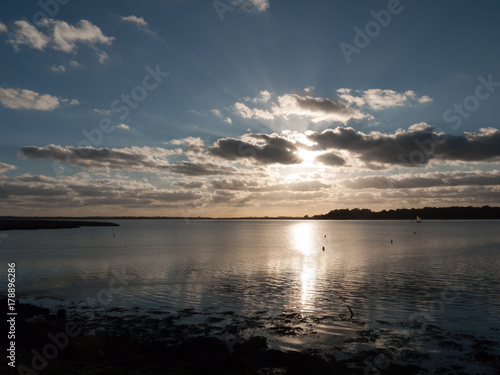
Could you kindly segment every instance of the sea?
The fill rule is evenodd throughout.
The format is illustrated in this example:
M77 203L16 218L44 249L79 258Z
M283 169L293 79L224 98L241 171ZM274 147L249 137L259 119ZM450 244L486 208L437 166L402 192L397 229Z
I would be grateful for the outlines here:
M84 305L98 307L104 312L118 307L136 314L166 313L171 314L188 309L216 314L230 311L241 317L260 316L263 321L274 322L278 319L294 324L299 329L288 334L270 333L261 327L247 330L250 335L266 335L272 347L284 350L312 349L339 353L374 348L390 348L396 340L409 339L413 350L425 353L429 367L439 366L440 361L451 361L454 352L458 363L465 352L474 355L474 345L488 343L481 350L493 356L500 354L500 221L336 221L290 220L107 220L117 223L120 227L84 227L77 229L15 231L2 232L0 239L0 279L7 280L7 263L15 263L17 296L19 300L54 309ZM391 359L398 362L397 353L391 352ZM371 339L359 341L360 334ZM458 348L448 343L458 343Z

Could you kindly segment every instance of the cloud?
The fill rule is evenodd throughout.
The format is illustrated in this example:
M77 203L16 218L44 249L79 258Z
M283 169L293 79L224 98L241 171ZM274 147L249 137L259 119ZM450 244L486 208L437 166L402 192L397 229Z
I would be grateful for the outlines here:
M30 146L22 147L19 152L20 156L24 158L43 160L47 160L92 170L100 169L107 170L135 171L152 172L162 172L193 176L200 176L232 174L238 172L235 168L208 162L193 162L183 161L177 164L172 164L167 160L168 156L173 156L182 154L182 150L178 149L168 149L156 147L132 147L117 149L84 147L76 148L72 146L65 146L49 145L44 147Z
M316 155L315 161L317 161L325 165L330 166L341 166L345 164L345 159L334 153L324 153L317 156Z
M296 181L276 184L275 181L259 181L255 179L238 179L234 178L230 179L222 179L212 180L210 183L214 188L222 190L258 192L290 191L305 191L305 192L321 190L328 188L332 186L316 180L306 181Z
M104 62L108 60L109 59L109 55L104 51L100 51L96 54L98 55L98 59L99 63L104 64Z
M101 169L149 171L164 170L169 169L169 163L166 158L170 155L174 155L180 153L176 150L168 150L163 148L151 147L132 147L119 149L115 149L83 147L77 148L70 146L65 147L54 145L43 146L45 147L29 146L25 146L20 149L20 155L25 158L47 160L51 160L88 169Z
M0 22L0 33L7 32L8 32L8 28L7 27L4 23Z
M185 202L195 202L202 198L202 194L189 191L181 191L169 189L159 189L149 183L125 179L96 179L84 174L59 179L49 177L26 174L10 178L0 175L0 207L4 208L13 206L33 212L34 206L38 209L44 207L48 209L55 206L64 210L73 209L81 209L85 215L89 207L99 207L104 205L115 207L142 208L148 205L148 209L166 207L181 208Z
M117 125L118 130L119 129L126 130L130 130L130 126L127 125L122 123L122 124Z
M63 104L74 105L79 104L78 100L74 99L73 100L57 98L48 94L40 94L30 90L15 88L4 88L0 87L0 102L4 107L12 109L25 109L32 110L49 111L58 108Z
M225 175L237 173L237 169L233 167L227 166L222 166L217 164L211 163L196 163L183 161L180 164L172 165L167 169L171 172L184 175L195 176Z
M298 153L298 148L296 144L285 138L277 135L255 134L249 134L245 137L251 142L230 138L220 139L213 144L208 150L210 154L229 160L250 159L262 164L297 164L303 162Z
M276 116L269 111L255 108L256 109L251 109L246 105L237 101L232 108L234 113L239 116L243 118L251 119L252 118L256 119L273 120Z
M165 143L167 144L178 145L183 145L188 155L194 156L203 153L205 150L205 146L204 142L201 138L197 137L185 137L187 138L179 139L175 139Z
M307 119L315 123L326 121L332 122L337 121L345 123L353 119L371 119L371 116L362 112L351 104L343 100L315 97L309 95L287 94L277 97L275 102L271 102L271 94L267 91L261 91L258 98L243 98L248 103L265 105L267 108L252 108L241 102L234 103L232 107L233 112L240 117L250 119L273 120L281 118L281 119L288 120L292 117Z
M253 98L245 97L244 100L247 101L255 103L264 103L268 102L271 98L271 94L269 91L265 90L261 91L260 90L259 96L255 98Z
M436 133L431 127L421 123L405 131L401 130L393 134L387 134L376 132L366 134L357 131L352 128L340 127L333 129L328 129L322 132L310 132L307 137L316 144L315 148L319 150L346 150L353 154L367 165L376 168L384 168L384 165L398 165L418 167L425 166L432 160L440 161L487 162L493 162L500 159L500 131L494 128L480 129L479 133L465 133L461 135L452 135L441 133Z
M200 181L176 181L172 183L172 185L182 187L180 188L189 189L201 188L204 186L204 182Z
M285 132L281 134L247 133L238 138L222 138L209 145L199 138L190 137L172 140L165 144L172 146L181 146L173 149L158 147L98 148L48 145L43 147L27 146L21 148L20 155L32 159L50 160L87 169L96 169L151 172L160 171L167 173L194 176L245 174L252 170L256 173L268 173L272 168L304 164L303 156L307 155L305 167L309 169L313 163L319 168L323 166L344 167L353 170L382 170L400 166L411 168L421 168L432 162L436 165L450 162L455 163L493 163L500 160L500 130L490 128L481 130L477 133L466 133L459 135L451 135L435 132L429 124L421 123L412 126L407 130L399 130L394 133L373 132L366 134L347 127L339 127L321 132ZM127 130L124 123L120 128Z
M200 111L195 109L191 109L193 110L189 110L186 112L196 114L198 116L203 117L207 117L208 115L208 113L204 111Z
M348 103L353 104L359 107L369 107L375 110L381 110L389 108L404 106L415 102L420 103L427 103L432 101L432 98L425 96L418 97L413 91L409 90L403 93L399 93L393 90L372 89L366 90L354 90L346 88L343 88L336 91L339 97Z
M112 114L111 110L103 109L94 109L92 110L100 115L107 116L108 116Z
M57 66L54 64L53 63L50 69L50 70L55 73L65 73L66 71L66 70L65 66L61 65Z
M47 29L54 49L60 50L69 53L74 51L79 43L84 43L89 45L102 44L110 45L115 38L106 36L102 32L99 27L86 20L81 20L77 22L75 27L63 21L48 19L44 19L40 22L43 27Z
M89 46L94 47L99 44L110 45L115 38L106 36L102 33L101 29L87 20L81 20L77 22L75 26L69 24L64 21L44 18L37 24L38 28L26 21L20 20L14 22L13 35L9 42L15 46L24 45L41 51L50 48L68 53L74 53L80 44L85 44Z
M147 27L148 25L148 24L144 19L143 17L138 17L134 15L130 15L132 16L122 16L121 19L122 21L132 23L140 27Z
M264 12L270 7L269 0L239 0L241 3L243 8L248 11L259 12Z
M256 202L285 202L308 201L312 201L322 199L325 197L325 193L320 191L312 192L289 192L291 191L284 192L281 191L277 192L273 192L257 194L253 194L249 195L246 199Z
M42 50L48 45L50 41L50 37L41 32L34 26L28 22L23 20L19 20L14 22L14 36L9 42L15 45L26 45L30 47L38 50Z
M418 96L411 90L401 93L391 90L372 89L366 90L354 90L346 88L338 89L336 98L325 98L312 95L313 87L307 87L300 93L288 93L277 97L274 101L270 92L266 90L260 92L256 98L244 97L243 101L235 102L232 106L232 110L237 116L248 119L266 120L270 121L278 119L289 120L293 118L305 119L314 123L325 122L341 122L345 124L353 120L372 120L373 116L364 110L379 110L407 105L414 103L426 103L433 100L427 96Z
M15 166L0 162L0 174L1 174L9 170L14 170L18 168Z
M121 19L124 22L131 23L135 25L141 29L143 31L150 34L158 40L159 40L163 42L165 41L155 32L150 28L149 24L145 21L143 17L138 17L134 15L130 15L132 16L122 16Z
M496 186L500 185L500 171L455 171L453 172L435 172L420 174L406 174L389 177L385 176L365 176L343 181L343 186L353 189L418 189L447 186Z
M213 109L209 111L216 116L216 117L221 119L226 122L230 124L232 123L232 119L228 117L224 117L220 111L221 110L215 109Z

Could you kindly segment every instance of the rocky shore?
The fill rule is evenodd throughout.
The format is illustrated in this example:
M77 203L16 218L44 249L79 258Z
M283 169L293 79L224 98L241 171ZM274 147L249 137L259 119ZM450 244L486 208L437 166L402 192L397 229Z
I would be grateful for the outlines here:
M386 348L349 350L349 344L374 343L380 335L373 330L363 329L363 322L352 321L360 327L356 337L345 341L345 347L332 347L329 355L317 349L304 349L300 351L282 351L270 348L268 338L257 334L264 325L272 335L285 336L295 336L303 333L301 328L309 319L338 320L350 319L345 316L329 316L312 318L290 312L285 312L271 320L258 315L247 317L238 316L232 311L212 313L187 309L172 313L166 313L161 310L150 310L147 315L140 315L138 311L114 308L96 313L90 309L77 312L77 307L60 309L56 312L29 304L17 303L18 317L16 331L16 360L17 370L11 373L32 374L211 374L258 374L262 375L311 374L466 374L476 373L450 359L450 365L430 370L419 366L418 362L427 359L427 354L409 348L407 339L402 337L393 339L389 346L392 350ZM492 370L484 373L499 374L500 370L498 366L499 356L492 351L499 343L479 337L449 337L436 326L426 326L424 335L435 338L443 346L451 346L453 350L469 341L470 349L462 348L466 354L462 360ZM198 323L193 323L191 318L198 318ZM7 323L3 322L3 328L6 333ZM0 300L1 305L6 305L6 300ZM306 334L314 335L313 331Z

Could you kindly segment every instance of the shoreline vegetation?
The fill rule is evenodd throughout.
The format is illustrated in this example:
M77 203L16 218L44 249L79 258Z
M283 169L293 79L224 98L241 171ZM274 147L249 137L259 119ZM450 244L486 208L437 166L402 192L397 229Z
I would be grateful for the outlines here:
M375 211L368 209L335 209L325 214L298 216L278 216L274 217L268 216L228 217L216 217L158 216L87 216L83 217L67 216L36 216L31 217L23 216L0 216L0 230L5 230L9 226L25 227L7 229L43 229L66 228L76 228L82 226L118 226L118 224L110 223L82 221L83 220L197 220L415 220L417 216L425 220L500 220L500 207L484 206L480 207L464 206L454 206L452 207L431 207L406 209L406 208Z
M56 220L31 219L15 218L10 219L0 219L0 231L5 230L27 230L50 229L64 229L79 228L83 226L119 226L119 224L104 222L80 221Z

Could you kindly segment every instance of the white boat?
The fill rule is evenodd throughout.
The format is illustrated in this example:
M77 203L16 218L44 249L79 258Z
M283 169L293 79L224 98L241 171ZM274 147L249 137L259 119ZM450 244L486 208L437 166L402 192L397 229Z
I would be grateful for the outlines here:
M418 216L416 218L416 223L422 223L422 219Z

